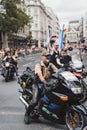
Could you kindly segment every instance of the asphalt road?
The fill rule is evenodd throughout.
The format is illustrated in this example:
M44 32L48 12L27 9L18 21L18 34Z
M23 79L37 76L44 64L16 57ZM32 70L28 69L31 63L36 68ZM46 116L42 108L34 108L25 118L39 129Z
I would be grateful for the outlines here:
M7 83L5 82L3 77L1 75L0 77L0 130L66 130L66 127L62 125L56 124L52 123L54 122L49 122L45 120L42 117L40 120L34 121L30 124L29 125L25 125L23 121L24 117L25 109L23 105L19 100L20 92L19 94L18 90L20 87L18 83L17 82L17 77L13 78L15 79ZM33 69L34 69L35 65L39 60L40 62L40 54L34 54L27 56L24 58L18 60L19 75L20 74L21 76L21 74L25 69L28 66ZM87 65L86 62L87 61L86 57L84 57L84 61L85 65ZM85 104L86 106L87 104L87 103Z

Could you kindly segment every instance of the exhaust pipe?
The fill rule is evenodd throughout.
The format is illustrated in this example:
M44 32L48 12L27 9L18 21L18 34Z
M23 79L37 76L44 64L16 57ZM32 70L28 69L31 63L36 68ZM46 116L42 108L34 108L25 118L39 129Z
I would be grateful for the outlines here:
M28 109L29 105L21 95L19 98L19 99L25 106L26 107L27 107Z

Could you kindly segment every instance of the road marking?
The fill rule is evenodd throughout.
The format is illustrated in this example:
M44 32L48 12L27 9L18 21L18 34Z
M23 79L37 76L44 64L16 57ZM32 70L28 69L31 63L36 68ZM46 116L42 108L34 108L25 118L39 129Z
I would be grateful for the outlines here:
M50 127L46 128L43 130L50 130L52 128Z
M33 63L28 63L26 64L22 65L25 67L31 65Z
M24 115L24 113L20 112L11 112L7 111L9 112L2 111L4 112L0 112L0 115Z

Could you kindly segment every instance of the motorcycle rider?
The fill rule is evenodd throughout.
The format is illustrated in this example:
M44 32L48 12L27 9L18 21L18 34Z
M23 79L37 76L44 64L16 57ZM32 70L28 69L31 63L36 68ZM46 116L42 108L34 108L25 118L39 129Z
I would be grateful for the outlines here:
M14 55L11 54L10 51L8 51L6 56L3 58L3 62L8 62L13 64L15 69L16 75L17 77L18 75L18 71L17 64L17 60Z
M41 58L41 62L36 64L35 69L35 73L36 77L35 84L32 86L33 96L31 103L30 102L29 106L26 111L25 115L24 120L26 124L29 124L29 115L32 110L38 103L38 102L41 98L42 94L44 94L45 84L47 87L48 81L46 80L50 79L52 73L54 73L58 71L58 69L51 63L49 63L50 59L50 54L46 49L44 50L43 50Z

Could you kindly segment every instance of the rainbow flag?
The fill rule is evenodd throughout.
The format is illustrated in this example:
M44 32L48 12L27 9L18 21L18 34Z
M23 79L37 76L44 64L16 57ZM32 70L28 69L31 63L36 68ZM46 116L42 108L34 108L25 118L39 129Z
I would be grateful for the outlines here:
M44 45L44 46L48 47L49 43L49 40L52 34L52 28L49 26L48 25L47 35Z
M60 50L64 48L64 44L63 43L65 42L66 36L66 29L64 29L64 25L63 25L60 35L59 40L60 38L59 48Z

